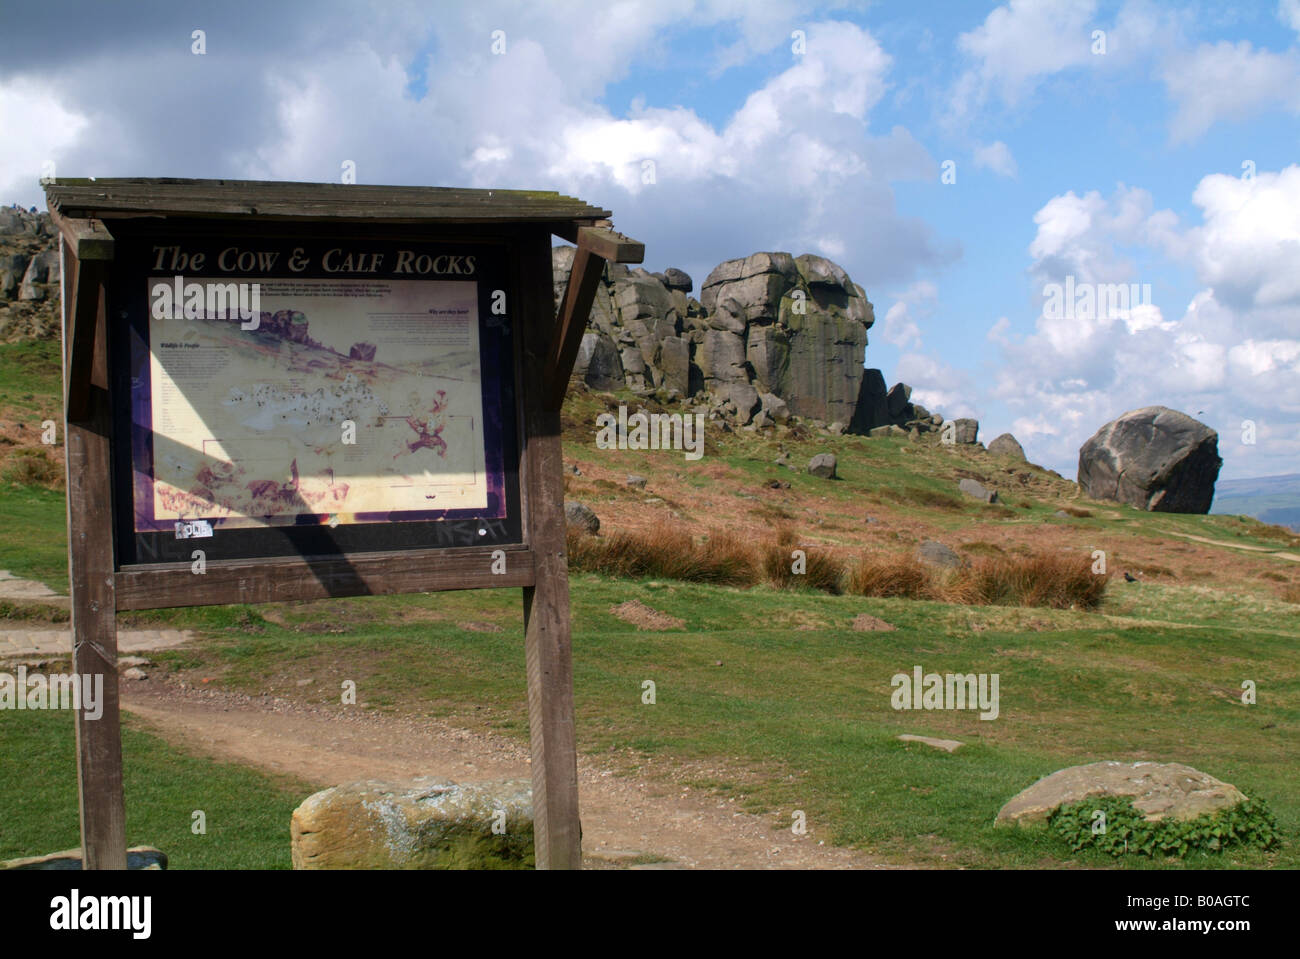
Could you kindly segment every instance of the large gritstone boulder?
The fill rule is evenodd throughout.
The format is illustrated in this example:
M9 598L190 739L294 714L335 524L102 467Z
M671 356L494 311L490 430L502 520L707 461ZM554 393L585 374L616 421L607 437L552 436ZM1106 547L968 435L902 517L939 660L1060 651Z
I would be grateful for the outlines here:
M796 257L777 252L765 252L719 264L706 280L701 293L702 306L709 312L709 325L744 337L747 363L756 389L783 398L792 414L828 422L852 423L856 417L864 374L863 363L868 329L874 321L874 312L861 287L854 284L840 266L813 254Z
M1151 511L1205 514L1209 511L1222 461L1217 452L1217 432L1183 413L1159 405L1131 411L1102 427L1079 451L1078 483L1091 498L1116 501Z
M427 776L401 782L362 781L335 787L309 796L291 815L291 860L294 869L446 869L529 868L532 864L533 838L531 784L525 780L460 784Z
M1247 797L1234 786L1184 764L1170 763L1102 761L1059 770L1028 787L1003 806L994 821L998 824L1024 825L1045 822L1052 812L1062 805L1106 797L1125 797L1150 821L1168 817L1178 820L1188 820L1229 808L1245 801Z
M674 267L657 274L607 263L594 299L586 339L573 375L595 388L662 392L664 398L698 396L743 425L759 410L761 394L776 397L785 404L785 414L866 427L874 424L876 406L883 410L883 387L873 379L863 390L863 358L874 311L861 287L853 283L841 267L819 256L764 252L723 262L704 280L698 301L687 296L694 285L689 275ZM574 257L573 247L553 248L554 294L559 307Z

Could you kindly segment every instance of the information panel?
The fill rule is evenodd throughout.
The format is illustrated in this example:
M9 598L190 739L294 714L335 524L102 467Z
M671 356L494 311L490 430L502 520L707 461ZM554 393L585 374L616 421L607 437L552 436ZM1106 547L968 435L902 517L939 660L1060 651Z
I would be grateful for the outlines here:
M118 421L130 436L130 463L117 463L120 522L134 547L123 563L185 559L197 544L212 558L519 542L514 356L502 251L489 245L379 244L362 240L343 242L149 237L129 246L126 288L118 291L131 321L128 354Z

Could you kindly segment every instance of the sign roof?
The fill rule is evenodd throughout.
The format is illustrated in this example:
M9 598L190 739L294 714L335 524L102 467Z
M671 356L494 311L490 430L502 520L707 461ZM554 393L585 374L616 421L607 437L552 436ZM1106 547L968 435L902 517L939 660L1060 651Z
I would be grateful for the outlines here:
M67 218L106 219L147 215L232 218L331 219L342 221L403 222L430 221L459 222L544 222L606 219L611 212L553 191L501 190L295 182L156 178L60 179L44 184L50 209Z

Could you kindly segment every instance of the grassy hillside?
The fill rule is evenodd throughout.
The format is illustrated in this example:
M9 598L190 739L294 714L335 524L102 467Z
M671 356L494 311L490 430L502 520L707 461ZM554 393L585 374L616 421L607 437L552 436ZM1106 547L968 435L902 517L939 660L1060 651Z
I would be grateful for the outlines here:
M679 452L598 450L595 417L621 400L581 391L566 404L565 423L566 494L598 511L604 535L680 528L698 541L725 529L744 542L784 541L845 556L908 556L926 539L938 539L972 560L1054 551L1087 557L1104 550L1111 579L1096 610L973 605L574 573L572 587L579 747L625 770L728 796L788 829L795 809L836 842L857 845L904 863L944 866L1113 866L1110 857L1074 853L1042 834L1007 833L990 825L999 807L1016 792L1057 768L1099 759L1181 761L1228 781L1271 805L1286 841L1279 850L1156 862L1128 856L1120 868L1300 866L1300 793L1293 774L1300 762L1300 567L1300 536L1242 517L1151 514L1081 498L1074 484L1036 467L996 459L977 449L796 431L726 432L709 425L705 457L692 463ZM218 686L325 704L342 677L356 679L364 708L415 716L431 715L521 738L527 735L519 594L504 590L131 614L123 625L169 623L196 629L204 638L192 647L156 657L177 675L211 677ZM63 588L61 494L10 482L0 494L0 564ZM1001 713L993 722L963 711L897 711L890 706L891 676L917 665L934 672L986 672L1000 675ZM659 629L638 629L613 612L633 600L678 622ZM968 745L952 755L895 739L900 732L954 738ZM1004 503L989 507L956 492L963 476L995 487ZM801 469L816 452L836 453L840 479L817 479ZM32 759L49 741L10 736L4 747ZM853 625L864 612L895 628L862 632ZM1259 687L1256 706L1239 701L1246 679ZM642 682L656 682L657 703L641 703ZM632 473L648 478L643 490L625 484ZM267 785L259 793L271 805L281 801ZM773 464L783 451L796 470ZM273 862L280 836L262 854Z

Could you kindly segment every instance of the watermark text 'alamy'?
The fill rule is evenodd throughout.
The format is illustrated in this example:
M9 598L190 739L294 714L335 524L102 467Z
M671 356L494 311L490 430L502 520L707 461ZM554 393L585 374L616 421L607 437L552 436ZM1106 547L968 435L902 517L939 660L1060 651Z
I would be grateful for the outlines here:
M617 417L608 411L597 416L596 445L598 449L643 450L685 450L685 459L694 461L702 458L704 451L704 414L673 414L636 412L629 416L626 405L619 405Z

